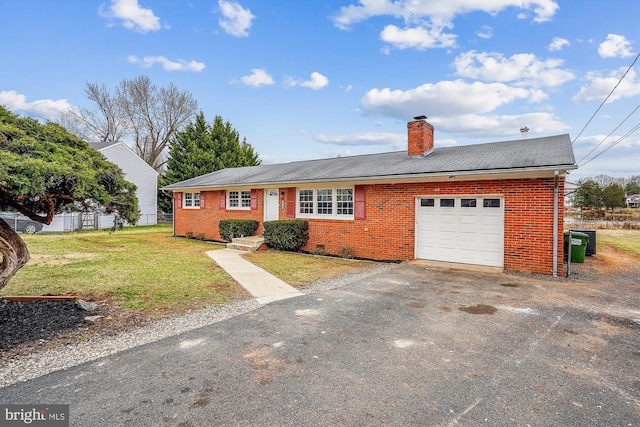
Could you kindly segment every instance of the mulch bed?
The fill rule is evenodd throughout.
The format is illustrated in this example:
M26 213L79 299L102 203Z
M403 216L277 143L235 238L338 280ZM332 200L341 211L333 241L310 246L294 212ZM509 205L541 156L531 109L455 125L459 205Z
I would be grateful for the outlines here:
M94 337L103 337L114 336L126 331L145 326L150 320L143 314L119 307L111 301L102 297L96 298L92 295L84 295L82 299L96 303L97 307L95 311L85 311L77 303L70 301L40 301L18 302L10 301L0 298L0 363L35 352L40 352ZM85 320L86 316L102 316L93 323Z
M41 301L19 302L0 300L0 351L8 350L21 344L31 341L46 340L56 333L70 329L76 329L81 326L87 313L74 302L68 301Z

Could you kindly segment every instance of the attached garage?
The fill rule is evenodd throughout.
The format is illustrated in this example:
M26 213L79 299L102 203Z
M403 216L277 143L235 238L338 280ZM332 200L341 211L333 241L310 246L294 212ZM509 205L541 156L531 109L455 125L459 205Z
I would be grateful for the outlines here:
M440 196L424 196L416 198L416 258L420 259L497 267L502 268L504 264L504 203L502 197L482 195L474 196Z

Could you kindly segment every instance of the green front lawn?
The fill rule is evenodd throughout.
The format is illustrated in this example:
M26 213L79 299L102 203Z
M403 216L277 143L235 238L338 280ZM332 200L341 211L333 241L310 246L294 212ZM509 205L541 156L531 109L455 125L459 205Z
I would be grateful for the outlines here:
M50 295L73 294L85 299L110 300L117 305L135 310L161 314L227 304L235 298L246 298L250 297L231 277L206 255L207 251L224 248L224 245L183 238L173 237L171 225L128 227L110 234L108 230L57 234L21 235L31 252L31 260L14 276L6 287L0 290L0 295ZM370 266L367 262L274 251L264 251L247 255L247 259L294 286L299 286Z
M300 287L321 279L326 279L372 266L372 262L303 254L290 252L267 250L242 255L245 259L269 272L294 287Z
M224 246L204 242L171 237L171 225L129 227L114 233L106 231L78 232L74 233L22 235L31 253L31 259L0 292L4 295L39 295L72 293L80 296L107 297L113 299L118 305L137 310L179 310L225 304L242 291L229 275L212 261L204 252Z

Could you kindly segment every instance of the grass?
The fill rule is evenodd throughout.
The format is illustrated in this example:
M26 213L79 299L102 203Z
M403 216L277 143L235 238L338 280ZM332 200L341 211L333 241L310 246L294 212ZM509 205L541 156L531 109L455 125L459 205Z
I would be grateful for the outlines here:
M596 232L596 244L597 242L596 255L602 246L611 246L635 256L640 257L640 230L607 229L598 229Z
M73 294L87 300L99 300L108 299L119 306L149 314L162 314L219 305L228 304L235 298L249 296L240 286L204 252L211 250L222 249L223 245L171 236L171 225L141 227L128 227L111 234L107 231L22 235L31 253L31 259L0 292L4 295L50 295ZM368 266L366 262L273 251L265 251L246 256L250 260L294 286L299 286Z
M135 310L158 311L169 310L176 311L228 303L242 291L229 275L212 261L204 252L223 246L199 241L171 237L171 226L132 227L113 233L106 231L83 232L79 233L22 235L31 253L31 261L19 271L2 291L4 295L53 295L70 293L88 297L109 298L121 306Z
M308 255L289 252L268 250L251 253L243 255L245 259L269 272L292 286L297 287L304 286L320 279L326 279L358 270L372 265L372 262L329 257Z

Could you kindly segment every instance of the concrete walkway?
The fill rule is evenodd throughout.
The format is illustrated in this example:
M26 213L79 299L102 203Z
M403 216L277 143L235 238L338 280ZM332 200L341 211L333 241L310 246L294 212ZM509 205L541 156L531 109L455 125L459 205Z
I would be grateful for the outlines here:
M228 273L261 304L266 304L275 301L303 295L300 291L262 269L247 261L240 256L243 252L231 249L222 249L205 252L206 254Z

